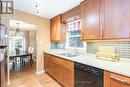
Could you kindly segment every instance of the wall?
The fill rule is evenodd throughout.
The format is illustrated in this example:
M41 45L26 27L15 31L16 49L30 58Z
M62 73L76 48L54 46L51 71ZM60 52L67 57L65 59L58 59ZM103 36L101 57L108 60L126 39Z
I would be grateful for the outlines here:
M36 57L36 49L37 51L36 44L36 30L31 30L33 31L29 31L29 45L30 47L34 47L34 50L33 57Z
M43 65L43 50L49 49L50 39L50 23L49 19L44 18L32 15L31 14L16 10L14 15L5 15L3 16L2 14L2 22L8 26L9 29L9 19L13 19L23 21L27 23L28 23L32 24L37 25L36 40L37 44L36 42L37 52L37 58L36 62L37 60L36 70L37 72L41 72L42 71L44 66Z

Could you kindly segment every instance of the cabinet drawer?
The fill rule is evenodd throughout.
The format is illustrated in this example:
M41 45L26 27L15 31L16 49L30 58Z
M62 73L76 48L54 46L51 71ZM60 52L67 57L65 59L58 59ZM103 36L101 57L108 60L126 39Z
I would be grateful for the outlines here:
M125 76L113 73L110 73L110 79L115 80L121 83L130 85L130 78Z
M73 67L73 62L72 62L68 60L63 59L55 56L52 56L52 60L53 62L62 66L68 69L72 69Z
M130 87L130 78L129 77L118 74L106 71L104 71L104 87Z

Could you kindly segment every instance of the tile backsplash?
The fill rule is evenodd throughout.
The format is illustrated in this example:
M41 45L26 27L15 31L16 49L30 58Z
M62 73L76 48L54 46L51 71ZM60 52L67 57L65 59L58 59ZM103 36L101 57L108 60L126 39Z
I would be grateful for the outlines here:
M51 43L51 49L65 49L65 43L62 43L55 42Z
M97 52L98 46L112 46L116 48L116 53L120 55L121 58L129 58L130 60L130 42L87 42L87 53L94 53L95 54Z
M129 58L130 60L130 42L87 42L87 49L86 47L87 53L91 53L95 54L97 52L98 46L112 46L116 48L116 53L120 55L121 58ZM65 47L65 43L51 43L51 48L54 49L63 49L64 51Z

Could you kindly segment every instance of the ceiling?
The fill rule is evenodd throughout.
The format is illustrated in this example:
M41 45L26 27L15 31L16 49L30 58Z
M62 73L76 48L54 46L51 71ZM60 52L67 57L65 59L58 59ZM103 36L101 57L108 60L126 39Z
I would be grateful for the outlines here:
M19 29L22 30L36 30L37 28L37 26L33 24L27 23L22 21L16 20L9 20L9 25L11 29L16 29L17 27L17 23L19 23Z
M37 15L36 14L35 10L35 6L34 6L36 1L38 1L39 5L40 15L38 16L44 17L50 19L55 16L59 14L61 14L69 10L78 5L79 5L82 0L15 0L15 7L18 11L19 10L33 14Z

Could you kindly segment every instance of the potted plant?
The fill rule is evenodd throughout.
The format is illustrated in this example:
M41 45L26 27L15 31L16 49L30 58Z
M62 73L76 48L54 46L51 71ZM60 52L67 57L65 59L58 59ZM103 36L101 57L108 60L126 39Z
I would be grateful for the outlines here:
M22 48L22 44L21 46L20 42L17 41L15 45L16 56L17 55L21 54L20 53L20 48Z

